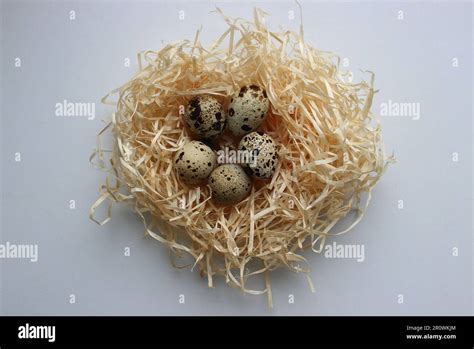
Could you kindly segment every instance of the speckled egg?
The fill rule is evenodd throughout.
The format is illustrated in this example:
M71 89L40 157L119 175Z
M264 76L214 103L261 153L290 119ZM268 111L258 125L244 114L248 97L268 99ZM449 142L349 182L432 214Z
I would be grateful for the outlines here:
M241 201L250 193L252 185L251 179L245 172L241 166L234 164L224 164L214 169L209 178L208 182L211 188L213 200L217 203L224 205L229 205L237 203Z
M198 96L190 100L184 114L184 121L192 132L195 135L199 138L211 138L219 135L224 131L226 124L226 116L222 106L218 100L210 96L205 95L201 96Z
M256 130L264 120L267 114L269 107L269 100L265 90L255 85L251 85L242 87L239 92L235 93L232 97L228 109L228 116L227 120L229 130L236 136L241 136Z
M198 141L192 141L184 145L184 147L177 151L174 158L174 166L180 179L189 184L196 184L205 181L217 165L215 152L209 147L202 142Z
M250 162L246 166L251 174L256 178L263 179L271 178L275 172L278 161L278 153L277 146L273 138L266 134L258 132L252 132L242 138L239 144L239 151L246 151L253 155Z

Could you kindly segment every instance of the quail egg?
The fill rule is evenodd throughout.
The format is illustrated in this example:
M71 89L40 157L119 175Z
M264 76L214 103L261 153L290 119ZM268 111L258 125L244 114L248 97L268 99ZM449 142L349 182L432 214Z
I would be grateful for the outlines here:
M216 166L216 155L213 150L202 142L198 141L192 141L184 145L184 147L176 152L174 159L174 166L180 179L189 184L196 184L206 179L211 173Z
M224 164L214 169L209 178L208 182L212 191L212 196L215 202L224 205L228 205L237 203L241 201L250 193L252 185L251 179L250 179L241 166L234 164Z
M267 179L272 177L275 172L278 161L278 155L277 146L273 138L266 134L258 132L252 132L242 138L239 144L239 151L245 151L249 153L250 161L246 165L246 167L253 176L260 179Z
M267 114L269 107L269 100L265 90L255 85L251 85L249 86L243 86L240 90L232 96L228 109L228 116L227 120L229 130L236 136L241 136L256 130L264 120Z
M184 121L192 132L199 138L211 138L221 134L224 130L226 125L226 117L222 106L218 100L211 96L204 95L202 96L197 96L190 100L184 114Z

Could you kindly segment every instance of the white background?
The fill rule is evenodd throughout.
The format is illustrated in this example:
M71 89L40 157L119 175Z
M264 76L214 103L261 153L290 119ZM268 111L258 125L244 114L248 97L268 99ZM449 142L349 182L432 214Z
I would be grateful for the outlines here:
M472 315L472 3L349 3L303 2L306 41L319 48L336 52L349 60L349 68L359 76L360 69L375 71L378 92L374 101L373 112L379 113L381 103L388 101L421 103L421 118L381 116L387 152L394 152L399 162L390 168L375 190L372 203L363 221L349 234L328 240L343 244L364 244L365 262L327 258L307 252L316 293L311 293L304 276L281 270L272 274L274 310L267 309L265 296L246 295L218 280L214 289L207 289L207 280L187 268L180 270L171 267L168 250L152 239L144 237L142 222L126 207L115 207L112 221L101 228L87 219L89 209L105 176L87 162L95 145L96 135L113 109L100 104L101 97L133 76L137 70L136 53L143 49L160 49L166 42L193 38L197 29L203 25L203 43L209 43L224 31L225 25L218 15L210 13L215 7L211 2L38 2L8 1L2 3L1 17L2 101L1 109L2 243L39 244L39 260L35 263L25 260L1 259L1 313L6 315L119 314L149 315L206 314L415 315ZM257 5L270 14L267 22L270 27L298 28L298 8L293 1L283 2L228 2L217 3L227 14L251 19L253 7ZM91 121L84 117L57 117L54 104L66 100L73 102L96 102L96 119ZM69 209L69 200L76 200L76 210ZM127 56L132 60L131 68L123 65ZM296 11L296 20L290 20L288 11ZM21 162L14 162L16 152L21 152ZM131 256L124 256L125 247L131 247ZM16 57L21 58L21 67L14 67ZM76 11L76 20L70 20L70 10ZM179 20L179 10L185 11L185 20ZM178 303L180 294L185 296L185 304ZM457 58L460 66L452 67L453 58ZM75 295L76 303L70 304L70 294ZM400 9L404 15L404 20L397 19ZM453 152L458 153L459 161L453 161ZM458 248L459 256L453 256L453 248ZM263 281L254 285L262 289ZM403 199L403 210L397 207ZM287 302L294 295L294 304Z

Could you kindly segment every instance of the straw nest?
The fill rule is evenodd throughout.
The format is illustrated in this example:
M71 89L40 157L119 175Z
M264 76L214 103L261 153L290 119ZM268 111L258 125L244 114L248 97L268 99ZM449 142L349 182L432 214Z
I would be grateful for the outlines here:
M352 83L351 73L339 70L339 58L330 53L317 50L304 42L302 26L299 33L291 31L273 32L265 27L264 12L256 8L252 22L226 16L217 10L229 27L208 49L201 45L198 31L194 40L174 42L157 51L147 51L139 54L139 72L134 78L104 98L104 102L116 105L118 109L100 136L107 130L112 130L114 148L109 152L103 150L100 141L94 155L103 169L106 160L110 160L109 176L100 189L101 195L91 208L91 218L101 225L109 220L112 202L129 202L143 220L148 235L165 244L178 256L184 252L194 257L194 264L212 287L214 275L224 276L227 283L253 294L267 293L271 307L269 272L283 265L295 272L309 271L306 259L299 253L306 247L320 253L328 235L346 233L359 222L370 199L370 194L390 160L385 156L378 122L374 122L370 109L374 93L372 74L370 82ZM261 130L272 136L279 145L280 161L272 180L255 184L249 197L232 207L218 207L213 203L209 186L189 187L181 182L173 169L173 157L176 151L191 139L180 116L189 99L196 95L210 94L224 103L241 85L256 84L265 88L271 104L271 110ZM332 229L339 220L355 209L356 215L350 226L338 233ZM263 274L265 282L261 290L248 289L246 285L249 276ZM108 201L108 217L102 223L93 218L96 207ZM236 146L235 141L223 136L220 146ZM118 102L109 102L108 97L118 94Z

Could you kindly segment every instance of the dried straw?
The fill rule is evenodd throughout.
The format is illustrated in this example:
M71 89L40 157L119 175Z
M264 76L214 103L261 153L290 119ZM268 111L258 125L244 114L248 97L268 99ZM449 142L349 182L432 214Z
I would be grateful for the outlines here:
M101 148L100 137L107 131L112 131L114 143L110 156L109 176L100 189L100 196L91 208L90 218L102 225L110 219L112 203L129 202L143 220L147 234L168 246L178 256L185 252L192 256L202 275L207 276L209 287L213 286L213 276L222 275L229 284L251 294L266 294L272 306L269 272L283 265L295 272L309 271L306 259L298 253L309 247L316 252L321 252L327 236L348 232L360 221L370 200L372 190L392 158L385 156L378 122L374 123L370 109L374 92L372 75L370 84L365 82L351 83L351 73L338 70L339 58L330 53L317 50L304 42L302 26L300 32L272 32L264 24L265 12L255 9L253 22L227 17L217 8L229 27L209 49L200 44L198 29L194 42L182 41L172 43L157 51L147 51L139 54L139 72L134 78L104 98L104 103L117 104L117 111L110 122L99 135L98 146L91 158L98 158L100 167L104 169L106 151ZM215 207L209 187L188 187L180 182L173 168L173 156L190 138L180 116L188 100L194 95L209 94L223 101L241 86L253 83L264 87L271 102L271 110L262 128L279 144L280 163L271 182L257 184L248 198L231 207ZM335 224L353 210L358 213L348 229L336 233L332 231ZM265 287L261 290L252 290L246 287L248 277L264 273ZM95 209L104 202L109 202L107 218L101 223L94 218ZM117 92L118 102L109 102L108 98ZM360 204L363 193L366 198L365 205ZM230 143L229 139L222 139L222 145Z

